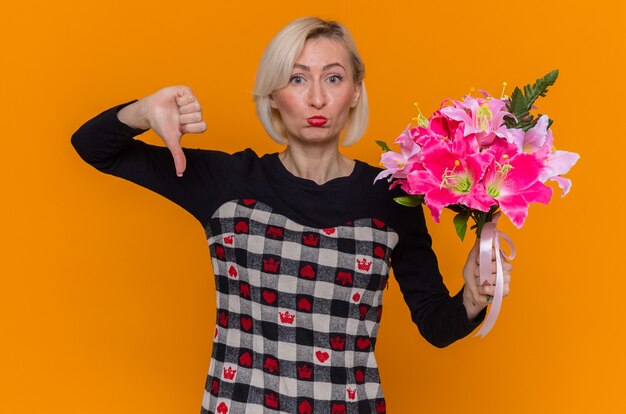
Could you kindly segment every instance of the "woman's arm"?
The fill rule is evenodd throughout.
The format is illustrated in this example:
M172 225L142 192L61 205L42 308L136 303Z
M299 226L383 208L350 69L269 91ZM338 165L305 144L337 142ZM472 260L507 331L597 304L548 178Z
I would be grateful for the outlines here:
M187 87L172 87L162 89L149 97L117 106L103 112L81 126L72 136L72 144L80 156L88 163L102 172L126 179L158 193L173 201L190 212L204 225L212 213L211 209L225 182L232 173L233 155L207 150L181 148L179 142L184 132L202 132L206 127L202 121L200 104ZM164 141L168 147L150 145L133 138L146 131L147 127L152 128ZM185 175L178 176L183 170Z
M431 246L431 238L428 233L422 208L411 208L398 206L396 211L402 225L399 232L400 239L392 255L392 264L394 276L398 282L405 301L409 307L412 319L417 326L421 334L428 342L437 347L445 347L471 333L482 321L485 315L484 307L474 318L469 318L464 303L463 288L453 296L449 294L439 270L437 258Z
M488 302L486 296L493 293L493 286L480 286L478 267L478 241L469 254L463 270L465 284L461 290L451 297L439 271L437 258L431 246L431 239L428 233L422 209L401 207L398 211L405 225L400 235L400 239L392 256L392 266L405 300L411 312L411 316L423 337L435 347L445 347L471 333L484 319ZM504 293L508 295L511 265L504 263ZM492 264L492 272L495 273L495 260Z
M186 160L180 145L180 141L184 133L203 133L206 129L206 125L202 118L202 109L199 102L189 87L167 87L160 90L151 95L121 109L118 113L118 119L133 128L138 129L147 129L152 128L162 139L172 154L178 176L182 176L185 169Z

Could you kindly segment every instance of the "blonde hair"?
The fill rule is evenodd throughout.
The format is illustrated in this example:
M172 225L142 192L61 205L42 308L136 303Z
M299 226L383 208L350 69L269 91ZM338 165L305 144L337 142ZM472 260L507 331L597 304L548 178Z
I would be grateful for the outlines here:
M284 125L278 111L271 108L270 95L288 84L294 64L303 49L305 42L310 39L327 38L336 41L344 47L349 56L355 84L361 83L361 91L356 106L350 110L346 124L345 136L340 144L344 146L352 145L364 134L368 120L368 105L367 96L363 82L365 71L364 66L353 39L347 29L342 25L333 21L326 21L318 18L309 17L296 20L290 23L275 36L265 50L257 71L254 89L254 99L256 106L256 112L263 126L272 139L281 144L286 144L286 133Z

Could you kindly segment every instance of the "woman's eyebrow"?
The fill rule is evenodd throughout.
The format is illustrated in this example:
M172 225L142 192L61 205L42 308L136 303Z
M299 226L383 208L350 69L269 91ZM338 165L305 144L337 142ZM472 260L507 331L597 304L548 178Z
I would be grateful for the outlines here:
M346 70L344 66L339 63L331 63L326 65L321 69L324 71L334 67L340 67L345 70ZM310 67L308 66L297 63L294 63L294 68L302 69L302 70L310 72Z

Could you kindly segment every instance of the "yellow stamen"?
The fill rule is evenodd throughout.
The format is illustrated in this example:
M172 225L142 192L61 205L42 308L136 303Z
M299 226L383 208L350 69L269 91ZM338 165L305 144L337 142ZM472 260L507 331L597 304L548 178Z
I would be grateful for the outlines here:
M506 86L508 85L507 82L503 82L503 85L501 95L501 99L508 99L508 96L504 94Z
M460 161L459 160L455 160L454 164L456 168L457 167L460 165Z
M508 159L509 158L508 154L504 154L503 157L504 159Z
M412 120L414 120L418 125L419 126L424 127L428 127L429 125L428 118L424 117L421 111L417 102L412 103L417 109L418 113L417 117L413 117Z

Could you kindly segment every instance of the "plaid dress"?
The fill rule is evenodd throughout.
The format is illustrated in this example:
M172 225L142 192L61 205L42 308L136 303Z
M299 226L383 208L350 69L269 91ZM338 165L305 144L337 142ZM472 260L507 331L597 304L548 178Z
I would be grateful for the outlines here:
M275 153L259 157L251 150L230 154L200 149L184 149L188 164L183 178L176 177L168 148L150 145L132 138L142 132L119 122L115 113L130 102L105 111L83 125L72 137L72 143L82 158L99 170L135 182L172 200L196 217L205 230L212 261L216 291L216 322L212 353L201 409L201 414L287 413L308 414L387 413L374 351L382 309L382 298L391 267L415 322L423 336L435 346L444 347L470 333L484 319L484 310L476 321L469 321L462 300L462 291L451 297L440 276L421 208L413 209L396 204L385 183L371 184L380 170L357 160L353 173L321 185L289 174Z

